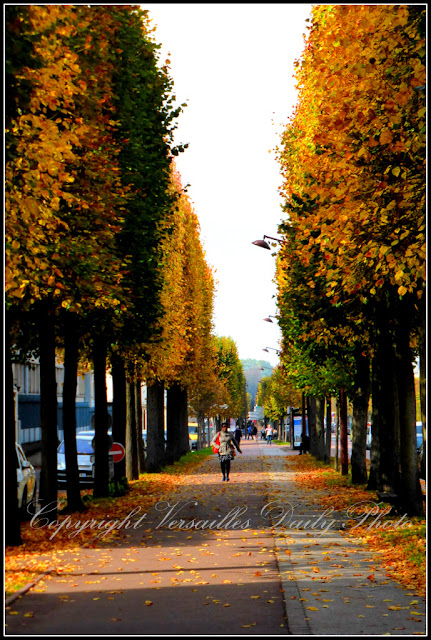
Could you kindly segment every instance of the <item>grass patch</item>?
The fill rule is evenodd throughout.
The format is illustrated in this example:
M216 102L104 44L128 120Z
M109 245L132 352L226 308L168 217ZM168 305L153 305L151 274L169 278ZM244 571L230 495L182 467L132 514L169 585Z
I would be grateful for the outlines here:
M214 454L211 446L203 449L189 452L184 455L177 461L170 465L168 465L163 469L162 473L171 474L183 473L191 470L200 465L200 463L208 457Z
M426 558L426 527L424 522L416 518L412 518L408 527L404 529L398 529L394 531L382 531L381 534L383 540L394 546L402 546L409 561L418 567L425 566Z

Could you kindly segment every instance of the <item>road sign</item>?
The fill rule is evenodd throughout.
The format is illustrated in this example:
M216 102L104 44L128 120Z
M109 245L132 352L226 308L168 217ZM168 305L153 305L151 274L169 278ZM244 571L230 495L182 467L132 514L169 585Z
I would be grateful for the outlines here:
M125 454L125 449L123 445L119 443L114 442L111 448L109 453L112 455L114 464L115 463L119 462L124 458Z

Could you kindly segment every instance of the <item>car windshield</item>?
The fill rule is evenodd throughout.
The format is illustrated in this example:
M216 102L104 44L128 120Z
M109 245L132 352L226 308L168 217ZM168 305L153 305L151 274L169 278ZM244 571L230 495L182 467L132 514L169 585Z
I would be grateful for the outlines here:
M91 445L92 440L90 439L76 438L77 450L77 454L95 454ZM58 453L65 454L65 445L63 440L58 449Z
M198 432L198 427L196 426L189 426L189 434L197 434Z

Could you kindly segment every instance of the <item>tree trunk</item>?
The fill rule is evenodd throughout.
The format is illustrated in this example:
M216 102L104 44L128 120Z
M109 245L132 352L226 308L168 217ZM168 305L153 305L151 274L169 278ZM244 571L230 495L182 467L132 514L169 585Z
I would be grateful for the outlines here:
M340 389L340 441L341 475L348 475L348 450L347 427L347 397L346 393L344 389Z
M216 432L216 433L220 431L221 431L221 422L220 415L217 415L215 422ZM265 425L266 427L266 418L264 418Z
M168 463L171 464L190 450L188 427L187 400L187 390L182 388L178 383L174 383L167 391L167 439L166 458Z
M337 415L336 418L335 441L335 454L334 467L337 472L339 469L339 450L340 428L340 397L338 393L338 397L336 403L336 411Z
M54 316L47 307L42 307L39 317L40 363L40 404L42 437L41 438L42 460L40 479L40 490L41 506L47 508L46 517L49 522L57 521L57 449L58 445L57 422L57 395L55 347L55 325Z
M165 463L164 412L164 383L155 381L147 386L147 410L148 414L147 429L147 457L146 462L147 472L158 472Z
M211 417L207 416L207 445L208 447L211 441L210 423L210 418Z
M409 516L423 516L423 501L419 477L416 432L416 399L414 379L408 322L401 309L399 316L400 325L398 334L397 367L399 398L400 432L400 461L401 465L400 496L403 509Z
M138 469L139 473L145 473L145 460L143 436L143 417L142 408L141 391L142 381L140 377L138 377L135 382L135 399L136 427L137 449L138 465Z
M120 355L112 353L111 360L113 387L113 427L112 425L113 441L121 444L126 448L126 426L127 414L126 391L126 377L124 361ZM114 476L115 480L120 481L126 477L126 459L125 457L119 462L114 464Z
M108 418L107 401L106 378L106 344L103 336L96 335L94 339L93 352L94 385L95 405L95 436L94 440L95 458L95 471L93 495L96 497L107 497L109 494L109 459L110 439L108 435Z
M205 448L206 444L205 424L204 421L204 415L200 409L197 413L198 431L198 435L197 450Z
M80 511L85 509L81 499L76 438L76 397L79 353L79 322L75 315L67 314L64 324L65 329L64 342L64 373L63 396L63 424L66 468L67 504L67 511Z
M313 456L318 457L318 445L316 425L316 398L313 396L308 396L306 399L307 404L308 426L308 431L310 439L310 452Z
M399 460L398 456L399 446L398 394L396 390L397 384L395 373L394 353L391 329L382 317L384 310L380 316L381 324L377 334L372 362L372 426L371 467L368 488L392 494L398 494L399 484Z
M325 442L324 419L325 400L324 396L316 396L315 400L316 412L316 449L317 459L323 461L325 460Z
M126 476L128 480L134 480L139 478L138 450L137 443L136 407L135 400L135 384L132 380L127 380L126 387L127 418L126 425Z
M367 483L366 455L366 444L368 413L368 409L370 393L370 366L369 359L363 356L359 348L356 354L356 370L354 384L353 411L351 470L353 483Z
M331 453L332 424L332 413L331 398L329 395L326 399L326 422L325 445L325 461L328 465L330 463Z
M13 374L11 350L11 330L9 314L6 312L5 360L5 448L5 536L5 546L17 546L22 544L20 529L20 521L17 497L17 469L18 463L15 444L16 437L15 411Z

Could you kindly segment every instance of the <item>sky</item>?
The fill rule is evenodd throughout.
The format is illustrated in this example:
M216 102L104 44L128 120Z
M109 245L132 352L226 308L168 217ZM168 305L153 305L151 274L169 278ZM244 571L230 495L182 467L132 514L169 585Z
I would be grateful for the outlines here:
M168 58L177 104L188 103L178 120L174 143L190 145L175 161L184 185L189 184L187 192L200 222L202 243L208 264L213 267L216 283L216 294L214 308L214 330L217 335L231 337L237 345L240 359L266 360L273 366L277 366L281 335L275 319L272 324L264 321L265 317L277 315L274 253L251 244L265 235L277 237L277 228L283 217L281 198L278 191L282 181L275 151L296 102L294 62L301 58L311 4L229 4L148 3L140 6L148 11L156 30L154 38L161 44L160 62Z

